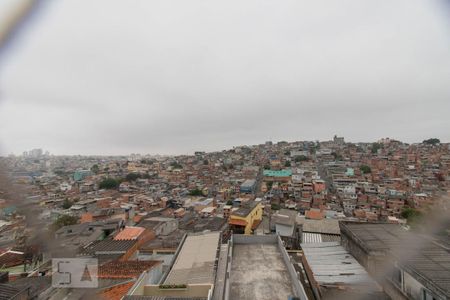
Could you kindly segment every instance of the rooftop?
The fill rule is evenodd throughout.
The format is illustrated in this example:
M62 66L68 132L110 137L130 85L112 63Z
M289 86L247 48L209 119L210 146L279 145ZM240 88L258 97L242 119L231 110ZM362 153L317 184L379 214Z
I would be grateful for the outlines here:
M84 254L91 255L105 254L112 253L110 254L124 253L134 246L136 242L135 240L118 240L104 239L106 240L96 241L89 245L84 248Z
M252 211L259 203L260 202L251 201L247 201L249 202L243 202L241 207L231 213L231 215L234 215L240 217L245 217L249 215Z
M114 240L134 240L138 238L145 230L145 228L141 227L126 227L126 228L119 232L114 238Z
M51 277L47 276L34 276L30 277L19 278L4 285L22 291L28 288L30 293L29 296L31 298L36 297L51 286ZM2 291L3 287L0 287L0 291Z
M310 209L305 212L305 217L308 219L318 220L322 220L325 216L325 214L324 212L317 209Z
M23 264L25 258L23 252L13 251L10 250L1 254L0 255L0 268L6 268Z
M276 224L280 224L289 226L293 226L295 224L297 216L297 212L285 209L282 209L276 213L271 216L272 222L272 223Z
M292 175L292 170L264 170L263 173L264 176L271 177L288 177Z
M229 299L239 299L284 300L289 298L289 296L297 296L301 299L307 299L299 280L279 237L275 235L257 236L233 235L232 240L231 265L229 277L229 284L226 293L229 292Z
M241 187L249 187L249 188L254 186L256 184L256 180L252 179L248 179L244 181L241 185Z
M161 217L150 217L152 218L147 218L143 220L140 221L139 226L144 228L152 230L156 230L163 225L169 222L174 222L178 224L178 220L174 219L175 218Z
M379 292L380 288L359 263L341 246L339 242L325 242L319 243L301 244L306 262L312 272L314 279L318 285L322 287L321 292L324 293L328 288L342 289L346 287L348 292L349 287L356 292L369 294L375 292Z
M301 239L302 243L313 243L332 242L338 242L342 241L340 235L330 234L320 233L304 232L302 233L302 237Z
M214 273L214 269L220 237L220 232L213 232L199 235L191 235L186 238L176 259L172 268L164 282L164 284L203 284L208 283L213 284L215 275Z
M134 284L134 281L128 281L130 282L122 283L118 284L111 287L109 287L100 291L98 295L99 295L100 299L109 300L121 300L131 288Z
M196 206L206 206L211 204L212 202L213 204L214 198L205 198L207 199L200 200L193 202L193 205Z
M231 269L231 299L263 299L272 300L281 299L285 300L293 293L288 272L284 264L280 253L276 244L238 244L234 246L233 259Z
M144 296L132 295L128 295L124 297L123 300L207 300L207 298L205 297L183 297L159 296Z
M99 278L138 278L143 272L148 270L161 263L161 261L112 261L104 264L99 267L98 274Z
M185 231L181 230L175 230L175 231L166 236L161 235L150 241L144 244L141 248L141 250L144 249L176 249L183 238Z
M20 293L24 291L19 289L18 289L7 284L0 284L0 300L7 300L11 299L16 296Z
M333 234L340 235L339 221L336 219L325 218L320 220L302 218L298 220L303 226L303 232L321 233L326 234Z
M357 242L369 255L381 255L390 254L409 274L416 274L416 279L426 286L432 286L450 298L450 250L443 244L426 237L404 230L401 226L394 224L362 223L350 222L340 222L341 231Z
M404 229L400 226L395 224L369 223L347 222L340 222L341 232L347 232L360 243L361 246L369 253L389 251L391 249L404 248L404 242L408 240L411 236L411 233Z

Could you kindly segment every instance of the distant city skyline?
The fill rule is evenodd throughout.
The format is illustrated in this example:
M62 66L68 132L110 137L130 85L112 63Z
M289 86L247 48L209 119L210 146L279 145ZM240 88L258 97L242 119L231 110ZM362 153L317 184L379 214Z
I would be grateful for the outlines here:
M189 155L193 155L197 152L217 152L230 150L234 148L247 146L248 147L256 146L271 142L275 144L279 142L286 142L290 143L303 142L325 142L332 141L334 136L329 139L319 140L268 140L257 143L251 144L232 145L232 146L226 148L209 150L201 149L200 148L192 151L188 153L160 153L140 152L118 153L88 153L84 154L78 153L54 153L50 151L46 148L39 147L30 149L15 153L16 152L4 153L1 155L14 155L19 156L25 154L25 153L30 156L33 156L32 151L40 150L42 155L57 155L65 156L63 155L74 156L78 155L87 156L127 156L135 154L136 155L166 156ZM418 144L423 142L423 140L409 143L401 140L390 137L386 137L382 138L372 141L351 141L347 140L345 136L338 136L344 138L346 143L352 143L356 144L361 143L365 143L367 144L380 142L385 139L395 140L407 144ZM445 144L450 143L440 140L441 144Z
M450 71L450 26L447 7L443 1L402 0L390 2L347 0L336 2L287 0L279 2L241 1L211 2L199 1L136 1L135 6L120 0L102 0L88 1L69 0L46 2L8 49L0 58L0 154L21 153L26 149L43 148L55 154L125 155L131 153L172 154L190 154L197 150L218 151L240 145L258 144L268 140L327 140L338 134L353 142L369 142L388 136L411 144L434 136L444 142L450 141Z

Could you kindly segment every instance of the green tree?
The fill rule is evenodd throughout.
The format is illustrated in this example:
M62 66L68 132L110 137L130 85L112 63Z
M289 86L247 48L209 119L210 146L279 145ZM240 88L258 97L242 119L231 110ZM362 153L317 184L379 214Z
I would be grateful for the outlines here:
M271 209L274 210L280 210L280 205L275 203L272 203L271 205Z
M371 173L371 168L369 166L365 165L361 165L360 168L361 172L364 174L366 174Z
M109 177L103 180L99 183L99 188L102 189L114 189L118 187L120 183L118 180Z
M142 177L141 176L141 175L137 173L131 173L127 174L125 178L127 180L125 181L129 181L131 182L136 180Z
M143 159L139 162L142 164L146 164L150 165L153 164L153 161L149 159Z
M226 205L233 205L233 201L232 200L228 200L226 203Z
M65 226L73 225L78 223L78 217L73 216L69 215L62 215L58 217L58 218L52 225L52 229L55 231Z
M183 166L177 162L173 162L169 165L173 168L176 169L183 169Z
M63 201L62 208L64 209L68 209L72 206L72 202L70 200L66 199Z
M310 159L306 156L304 155L300 155L295 157L295 162L300 162L307 161Z
M423 141L424 144L435 145L440 143L440 140L437 138L429 138L431 139L427 139Z
M95 174L98 174L99 172L99 166L96 164L95 164L91 167L91 171Z
M401 216L405 219L406 219L408 224L410 225L414 225L422 219L423 214L419 211L413 208L406 208L402 210Z
M291 162L290 161L286 161L285 163L285 167L291 167Z
M335 152L332 152L331 155L333 156L336 161L340 161L344 158L341 157L343 156Z
M371 148L371 152L374 154L378 153L378 150L382 148L382 144L378 143L373 143Z
M54 170L54 173L59 176L62 176L66 174L64 170L56 169L58 170Z
M194 196L202 196L203 194L202 190L201 190L197 188L195 189L190 191L189 194L189 195Z

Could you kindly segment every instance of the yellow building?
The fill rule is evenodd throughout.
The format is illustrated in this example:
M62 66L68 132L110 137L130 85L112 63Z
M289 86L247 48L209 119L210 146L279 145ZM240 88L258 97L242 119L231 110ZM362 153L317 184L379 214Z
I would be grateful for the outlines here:
M128 162L127 169L128 172L131 173L136 173L147 172L148 170L148 168L147 167L143 167L139 165L136 163L132 162Z
M241 207L235 211L231 213L229 220L230 229L237 234L252 234L253 230L257 228L261 221L263 212L261 203L252 201L242 203Z

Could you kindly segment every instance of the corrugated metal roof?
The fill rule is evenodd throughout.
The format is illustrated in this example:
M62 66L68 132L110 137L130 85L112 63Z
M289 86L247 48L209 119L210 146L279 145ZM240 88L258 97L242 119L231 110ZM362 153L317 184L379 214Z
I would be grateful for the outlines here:
M381 290L375 282L368 274L364 268L358 263L354 257L350 254L337 242L324 242L322 243L301 244L305 258L313 273L314 278L319 285L329 286L332 285L340 286L345 285L350 285L355 289L364 289L365 292L377 291Z
M134 246L137 241L135 240L117 240L105 239L107 240L96 241L84 248L83 254L91 255L101 253L113 252L115 253L119 252L124 253L132 247Z
M0 300L4 300L11 299L15 296L19 294L22 291L18 289L10 286L11 285L5 284L0 284Z
M315 233L310 233L304 232L302 235L302 243L320 243L322 242L322 238L321 234Z
M341 222L343 234L350 235L357 240L359 245L374 255L378 252L389 254L409 273L413 274L417 273L416 279L424 285L428 287L432 286L443 292L446 296L450 297L450 254L448 248L438 242L433 242L430 237L426 238L423 236L404 230L401 226L394 224L361 223L347 222Z
M302 235L302 243L313 243L332 242L340 242L341 239L339 235L326 234L316 233L303 232Z

